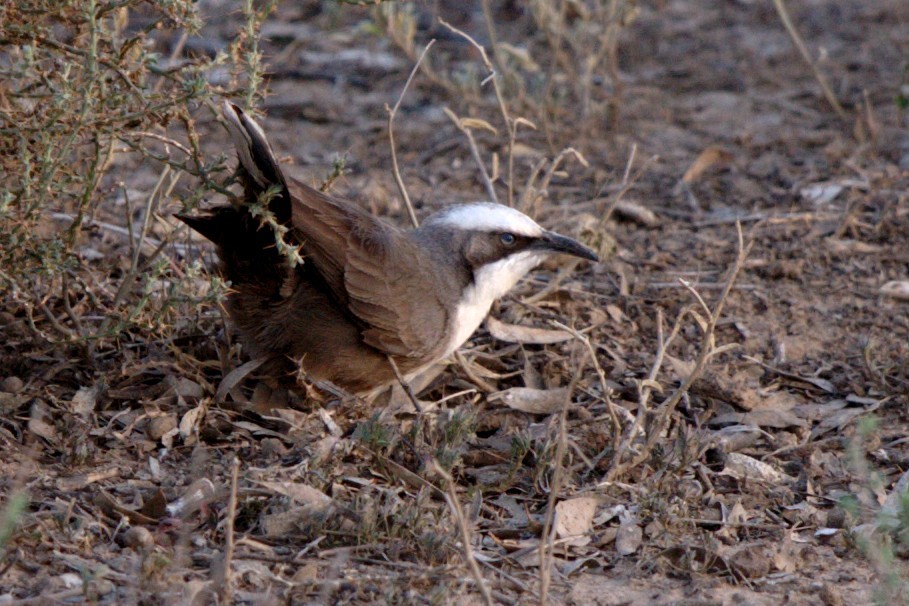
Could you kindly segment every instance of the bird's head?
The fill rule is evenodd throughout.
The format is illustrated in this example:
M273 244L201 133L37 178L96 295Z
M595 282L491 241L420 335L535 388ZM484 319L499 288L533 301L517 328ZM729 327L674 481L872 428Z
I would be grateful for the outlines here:
M548 257L557 254L566 254L598 262L597 254L574 239L546 230L524 213L503 205L492 203L473 203L449 207L431 216L419 230L429 237L447 238L447 243L452 249L448 253L457 256L470 272L474 286L489 302L505 294L528 272Z

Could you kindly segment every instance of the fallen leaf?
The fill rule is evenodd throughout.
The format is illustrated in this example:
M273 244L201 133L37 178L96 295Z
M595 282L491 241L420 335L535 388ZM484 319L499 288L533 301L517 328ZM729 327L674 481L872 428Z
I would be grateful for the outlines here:
M182 417L179 424L179 431L184 440L185 441L191 434L195 433L200 415L205 411L205 406L199 405L188 411Z
M726 453L739 451L754 445L762 435L768 435L767 432L762 431L758 428L751 425L743 425L740 424L724 427L712 433L710 443L719 448Z
M94 410L97 403L98 387L81 387L74 395L71 402L71 408L73 412L84 418L88 417Z
M643 535L643 531L637 520L636 516L630 514L622 516L616 537L615 542L617 552L623 556L631 555L636 552L642 543Z
M825 244L830 251L836 254L874 254L883 252L886 249L880 245L871 244L852 239L839 239L830 237L824 240Z
M568 388L544 389L537 389L522 387L515 387L488 395L490 402L499 400L512 409L533 414L551 414L561 410L569 396Z
M621 199L614 205L614 211L617 215L646 227L657 227L660 223L659 217L651 210L641 204L631 200Z
M581 537L587 539L584 543L589 542L589 534L592 529L592 524L599 501L597 497L579 497L559 502L556 506L554 529L558 538Z
M309 506L317 511L323 510L332 504L332 499L323 492L307 484L294 482L285 482L257 481L258 484L272 491L290 498L300 504Z
M819 182L807 186L803 188L799 192L802 198L816 205L823 205L832 202L844 189L843 185L833 182Z
M564 342L574 338L569 332L562 330L545 329L504 323L490 316L486 321L487 328L492 336L500 340L511 343L532 344L550 344Z
M725 168L731 165L734 158L732 153L718 146L709 146L700 153L698 157L686 171L681 180L687 184L691 184L701 178L706 171L715 167L718 169Z
M866 407L851 407L841 408L828 416L822 419L820 423L812 430L810 438L813 440L832 430L840 430L860 416L872 412L881 406L887 400L879 400Z
M45 420L50 418L50 412L46 404L41 399L36 399L31 407L28 425L29 431L37 436L42 438L52 444L56 445L59 440L59 434L54 426Z
M801 559L798 548L793 542L787 532L779 546L776 553L773 558L773 564L775 569L781 572L793 572L801 562Z
M796 479L777 470L768 464L741 453L728 453L724 468L720 474L752 481L760 481L775 485L792 483Z
M484 120L476 118L461 118L460 121L462 128L469 129L475 129L486 130L494 134L497 134L497 130L488 122Z
M159 415L148 420L145 431L147 437L153 441L157 441L178 427L178 422L176 416L172 414Z
M207 478L201 478L191 484L184 490L183 495L165 507L168 514L174 517L184 517L196 511L203 505L212 500L216 494L216 490L214 484Z
M909 281L889 281L880 287L879 292L882 296L886 296L900 300L909 300Z
M57 480L57 486L61 491L69 493L78 491L93 483L119 477L121 471L117 468L113 467L107 469L90 472L67 477L62 477Z
M719 425L733 423L758 427L767 427L780 429L792 427L808 428L808 423L791 411L779 409L760 409L744 413L728 413L720 415L710 420L710 425Z
M762 543L755 543L738 546L732 552L726 556L726 560L741 574L746 578L760 578L765 576L771 572L772 558L766 544Z

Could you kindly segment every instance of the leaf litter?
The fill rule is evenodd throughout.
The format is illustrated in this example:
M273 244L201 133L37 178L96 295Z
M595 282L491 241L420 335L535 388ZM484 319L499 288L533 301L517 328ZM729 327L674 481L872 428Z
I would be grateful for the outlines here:
M464 510L472 552L499 603L516 603L540 592L540 568L551 553L556 574L548 593L554 603L668 603L678 597L730 603L732 593L759 603L815 604L819 590L832 603L867 603L876 577L844 530L880 531L905 486L907 354L904 296L907 214L899 136L907 137L880 81L865 72L857 74L892 133L874 142L876 153L853 152L815 94L813 80L770 35L756 6L735 15L745 45L761 49L765 69L728 76L703 67L736 61L738 45L721 9L683 2L640 10L641 39L627 39L626 126L604 138L551 131L581 148L592 166L555 170L534 203L546 225L572 227L578 211L566 201L593 201L584 212L611 204L616 212L601 228L615 239L616 253L594 269L548 265L519 287L451 364L420 393L438 408L425 419L402 406L385 417L355 402L331 398L317 412L280 393L224 340L216 310L201 318L201 334L181 333L158 344L148 335L133 335L89 363L67 349L28 340L29 311L6 299L0 390L4 511L15 511L16 495L28 495L18 530L2 547L0 599L121 602L153 594L188 603L214 601L216 580L224 578L225 525L237 532L229 568L236 602L251 602L268 593L293 604L321 597L351 603L427 603L426 595L463 603L479 595L464 565L458 522L444 500L445 480L424 463L431 457L447 467ZM382 104L395 97L411 62L377 41L362 42L354 15L334 24L338 38L294 35L310 54L287 51L281 35L265 41L279 95L270 99L267 125L277 148L299 160L293 170L325 165L326 150L350 150L355 168L339 185L357 191L389 186L384 142L374 135ZM398 134L412 187L429 205L482 194L468 150L448 144L459 134L430 110L454 101L424 84L421 99L404 105L411 118ZM737 345L714 356L663 424L662 407L695 370L707 316L735 254L735 219L754 226L743 288L733 288L709 346ZM849 70L837 32L855 35L892 9L849 6L850 20L820 12L834 76ZM661 155L633 183L633 201L599 189L602 182L623 183L631 143L644 155ZM494 111L474 116L457 107L484 152L496 153ZM381 51L348 54L330 83L320 71L326 55L350 44L376 45ZM281 6L273 19L286 25L326 28L328 17L307 15L303 7ZM547 161L545 133L529 131L513 149L529 163ZM898 62L872 43L855 61L884 70ZM867 485L872 472L849 468L850 443L875 464L880 486ZM232 457L243 459L234 515L230 517ZM120 246L111 234L91 244L100 257L115 256ZM862 420L873 412L884 420L869 438L860 433ZM449 62L469 66L466 50L449 41ZM499 24L504 37L528 22L525 14ZM599 372L583 340L550 324L554 318L588 338ZM224 146L223 132L210 123L204 145ZM673 322L694 304L696 312L673 333ZM843 511L843 498L854 496L861 505L855 513ZM711 44L690 48L692 26ZM606 482L616 458L631 463ZM688 280L707 306L706 312L678 277ZM394 215L394 205L373 202L379 214ZM661 32L661 50L646 42L654 30ZM743 104L742 87L762 92ZM543 535L548 513L553 515L551 536Z

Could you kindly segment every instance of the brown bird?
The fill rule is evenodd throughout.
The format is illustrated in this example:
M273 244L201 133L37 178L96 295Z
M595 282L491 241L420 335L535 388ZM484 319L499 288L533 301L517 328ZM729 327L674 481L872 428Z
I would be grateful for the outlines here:
M238 177L244 187L244 198L233 205L213 208L206 215L178 217L217 246L222 276L232 285L225 305L243 343L253 357L267 357L269 373L295 377L300 366L312 381L329 381L353 394L364 394L395 381L396 375L388 357L406 378L459 349L482 322L494 301L510 290L522 276L552 254L561 252L597 262L597 254L573 239L545 230L523 213L500 204L480 203L452 206L430 216L418 229L406 230L386 223L353 204L321 192L285 176L260 126L236 105L225 102L222 110L239 157ZM305 261L293 267L276 245L276 230L249 210L263 198L278 224L287 228L283 241L299 248Z

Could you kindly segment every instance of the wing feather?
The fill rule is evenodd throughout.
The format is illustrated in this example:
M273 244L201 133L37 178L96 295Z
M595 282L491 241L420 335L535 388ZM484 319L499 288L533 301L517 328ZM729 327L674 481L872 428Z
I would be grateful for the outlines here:
M345 304L361 325L364 342L386 354L418 358L427 357L444 348L448 315L441 295L442 279L425 251L401 230L386 224L364 210L350 203L340 201L298 182L290 182L289 187L293 203L292 221L296 238L302 245L307 262L313 264L340 303Z

